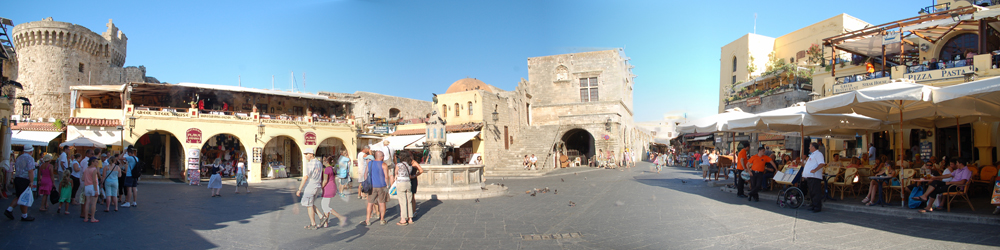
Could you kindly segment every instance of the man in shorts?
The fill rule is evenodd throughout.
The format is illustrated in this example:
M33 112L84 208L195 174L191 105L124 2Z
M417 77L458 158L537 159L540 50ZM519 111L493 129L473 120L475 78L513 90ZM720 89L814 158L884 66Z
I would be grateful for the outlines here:
M301 196L301 205L306 208L311 224L305 227L307 229L317 229L316 218L316 214L319 213L317 208L314 205L314 200L322 193L321 188L323 164L315 158L315 150L307 147L304 151L305 160L308 162L304 165L303 172L303 176L295 196Z
M9 219L13 221L14 217L12 213L14 208L19 205L17 203L21 194L26 191L30 193L32 188L37 187L32 181L35 177L35 161L31 154L33 151L33 146L24 146L23 153L16 158L14 166L16 172L14 176L15 195L14 196L9 207L4 211L4 215ZM28 206L20 205L21 221L34 221L35 217L28 216Z
M383 162L384 156L382 151L374 151L374 161L371 162L367 170L366 176L370 174L372 189L371 194L368 195L366 208L366 225L371 225L370 220L371 216L367 216L371 214L373 209L373 205L378 204L378 208L381 226L386 224L385 216L386 204L389 197L387 183L389 183L388 174L388 164Z
M137 206L136 200L137 198L137 186L138 178L132 176L132 171L136 166L138 162L138 158L135 156L136 152L135 148L131 146L126 150L128 154L124 157L127 163L127 167L124 173L125 178L124 185L126 196L125 202L120 206L125 207L133 207ZM129 200L132 202L129 204Z
M358 191L358 198L361 199L365 198L367 196L361 191L361 187L360 183L362 183L366 180L366 176L367 166L369 161L374 160L370 153L370 146L366 145L358 155L357 161L358 165L358 180L359 184Z

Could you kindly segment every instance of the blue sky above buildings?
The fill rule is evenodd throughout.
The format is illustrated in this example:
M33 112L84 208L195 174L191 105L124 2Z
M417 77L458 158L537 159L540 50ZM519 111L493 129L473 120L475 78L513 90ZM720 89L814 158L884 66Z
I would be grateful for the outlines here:
M293 71L297 90L311 92L323 91L342 92L366 91L430 101L431 93L443 93L451 83L464 77L473 77L506 90L512 90L521 78L528 78L526 58L539 56L624 47L635 74L634 108L636 122L658 120L666 113L699 117L717 113L720 47L754 30L754 13L757 13L756 33L776 37L844 12L876 25L917 15L918 9L934 4L931 0L909 1L599 1L510 0L504 1L342 1L14 1L5 4L0 16L11 19L17 24L53 17L57 21L80 24L98 33L106 31L105 25L110 18L129 38L126 66L145 65L148 74L166 82L193 82L211 84L236 85L241 77L243 86L270 89L273 74L275 89L290 90Z

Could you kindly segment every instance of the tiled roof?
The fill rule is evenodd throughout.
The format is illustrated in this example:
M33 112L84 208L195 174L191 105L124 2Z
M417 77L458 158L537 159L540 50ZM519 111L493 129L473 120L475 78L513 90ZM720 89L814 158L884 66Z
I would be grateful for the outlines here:
M120 121L116 119L89 118L83 118L75 117L73 118L69 118L65 121L67 125L82 126L89 126L110 127L116 127L121 125Z
M36 122L28 123L30 122L22 122L12 126L11 127L12 130L35 131L41 131L58 132L65 131L65 126L61 129L57 129L52 123Z
M483 123L465 123L467 124L449 125L446 126L446 132L466 132L477 131L481 130ZM396 136L405 135L412 135L425 134L427 129L408 129L406 130L396 130L392 135Z

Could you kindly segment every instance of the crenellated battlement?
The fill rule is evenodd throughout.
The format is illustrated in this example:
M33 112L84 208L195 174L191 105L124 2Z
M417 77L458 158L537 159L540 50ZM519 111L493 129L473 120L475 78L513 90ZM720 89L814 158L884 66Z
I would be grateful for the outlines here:
M109 21L108 25L109 29L103 35L99 35L83 26L64 22L53 21L51 17L40 21L26 23L15 26L13 30L14 36L12 37L14 45L20 50L35 46L55 46L77 50L95 57L106 58L111 65L120 67L124 65L126 55L127 37Z

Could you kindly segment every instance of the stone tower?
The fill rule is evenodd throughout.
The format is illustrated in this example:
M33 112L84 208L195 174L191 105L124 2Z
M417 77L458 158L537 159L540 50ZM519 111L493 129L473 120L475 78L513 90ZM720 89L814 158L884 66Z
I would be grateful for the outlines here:
M106 31L100 35L80 25L55 21L50 17L43 20L16 25L13 30L13 42L18 53L18 82L22 83L25 89L18 94L30 99L33 105L31 115L32 119L65 118L70 116L70 86L120 84L127 82L126 71L123 67L126 57L127 37L109 20ZM20 108L14 113L20 115Z

